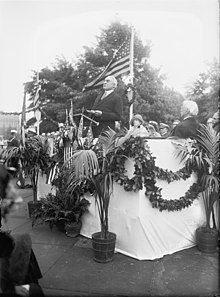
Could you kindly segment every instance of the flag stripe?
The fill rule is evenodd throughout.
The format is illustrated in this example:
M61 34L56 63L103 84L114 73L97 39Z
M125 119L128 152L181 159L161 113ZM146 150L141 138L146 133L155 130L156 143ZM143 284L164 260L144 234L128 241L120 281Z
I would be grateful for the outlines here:
M112 69L112 71L108 72L107 75L104 77L98 82L96 84L94 87L95 88L97 88L101 86L102 85L105 78L105 77L109 75L114 75L115 77L119 76L119 75L124 73L128 71L129 71L130 67L130 65L126 65L126 67L123 67L120 71L117 67L117 69Z
M105 78L110 75L114 75L116 77L130 70L130 57L131 59L130 52L130 40L126 40L120 47L116 53L114 55L112 59L98 77L96 78L85 86L83 90L85 91L98 88L102 85Z
M124 63L124 61L125 63L127 59L129 62L129 59L130 61L129 56L127 56L123 58L118 61L113 62L109 68L110 69L118 65L119 63L119 65Z

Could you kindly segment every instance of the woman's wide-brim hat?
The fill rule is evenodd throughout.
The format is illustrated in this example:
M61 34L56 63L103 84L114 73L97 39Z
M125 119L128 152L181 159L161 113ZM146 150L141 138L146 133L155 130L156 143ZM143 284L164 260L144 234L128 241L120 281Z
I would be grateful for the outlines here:
M134 120L139 120L142 125L144 122L144 121L141 115L139 114L137 114L133 116L130 122L131 123L129 124L133 126Z

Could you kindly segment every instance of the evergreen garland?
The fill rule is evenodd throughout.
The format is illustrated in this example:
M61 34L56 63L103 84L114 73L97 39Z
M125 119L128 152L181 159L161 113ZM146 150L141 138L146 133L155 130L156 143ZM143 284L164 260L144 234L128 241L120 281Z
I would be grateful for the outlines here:
M132 137L125 142L121 151L116 159L114 174L114 180L124 187L125 191L134 191L143 189L143 185L145 188L145 194L149 199L153 208L157 208L161 211L165 210L172 211L179 211L184 208L189 207L198 196L202 189L198 182L191 185L186 194L178 199L169 200L161 198L162 197L160 188L156 186L156 180L159 179L165 180L169 183L176 180L185 180L191 176L193 169L189 162L186 162L185 166L179 170L175 172L169 170L165 170L156 166L155 165L155 159L152 155L146 138L136 137L137 138ZM134 175L131 179L126 176L125 161L127 157L134 159Z

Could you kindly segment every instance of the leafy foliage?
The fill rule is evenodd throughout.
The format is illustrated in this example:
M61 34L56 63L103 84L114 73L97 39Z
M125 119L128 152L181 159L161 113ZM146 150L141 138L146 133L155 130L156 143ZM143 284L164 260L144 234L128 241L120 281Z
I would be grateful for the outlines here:
M100 136L97 146L92 149L86 150L82 150L76 151L70 159L72 163L70 170L69 178L68 183L68 188L71 192L75 191L79 186L82 190L86 182L89 185L90 191L94 194L99 214L101 229L101 235L104 239L108 237L108 210L110 198L111 194L113 190L113 176L114 172L113 169L116 155L119 148L116 144L116 132L111 129L109 129L106 133Z
M200 73L198 78L188 89L187 97L190 99L195 100L198 105L200 113L198 117L200 122L205 123L210 116L211 118L216 111L217 111L219 102L219 83L220 71L219 73L220 66L219 62L215 59L212 63L210 63L207 71Z
M68 190L68 186L67 182L69 174L68 169L64 169L66 170L61 171L57 177L53 182L53 184L56 188L56 194L49 193L45 198L41 198L40 200L42 204L41 208L37 209L32 216L32 226L41 223L45 222L49 222L49 227L52 229L54 225L56 225L63 222L64 228L66 224L73 223L78 223L81 219L82 215L86 212L89 204L89 201L83 197L81 192L77 189L78 190L71 193Z
M51 160L49 154L49 149L48 140L40 136L36 136L25 139L25 146L15 147L8 147L1 152L1 158L7 163L11 158L15 158L19 159L21 163L21 167L25 174L30 176L31 181L33 188L34 201L37 201L37 188L39 172L42 171L42 173L46 171L50 164Z
M183 158L187 158L191 165L197 168L200 177L199 181L203 188L202 194L206 213L206 227L210 229L210 218L212 211L213 206L219 199L219 151L219 133L211 129L204 125L201 126L197 140L196 146L189 151L187 151L183 148L179 147L180 152Z
M65 118L66 108L69 112L70 106L70 99L73 99L74 113L78 113L84 107L90 110L97 95L98 91L94 90L82 93L83 87L95 78L101 73L113 56L113 54L130 34L131 28L127 25L123 25L114 21L109 27L103 29L101 33L97 38L97 43L93 48L85 47L84 52L79 56L77 61L73 65L63 58L58 59L52 69L46 68L42 69L39 74L39 82L41 86L40 101L41 108L45 111L49 118L57 122L65 122ZM183 99L180 94L171 90L164 85L164 76L160 74L160 70L152 68L148 61L151 50L151 43L147 41L144 46L137 32L135 32L134 41L134 83L136 90L136 99L134 105L134 113L141 113L144 119L148 121L153 120L170 123L175 118L179 118L179 111ZM124 107L123 109L122 126L128 127L129 121L129 103L125 93L126 85L119 76L117 91L122 98ZM32 107L34 97L36 93L36 79L37 73L34 71L33 80L26 83ZM46 118L45 114L41 117L43 121L40 126L40 132L50 132L55 128L52 124L50 126L42 124Z

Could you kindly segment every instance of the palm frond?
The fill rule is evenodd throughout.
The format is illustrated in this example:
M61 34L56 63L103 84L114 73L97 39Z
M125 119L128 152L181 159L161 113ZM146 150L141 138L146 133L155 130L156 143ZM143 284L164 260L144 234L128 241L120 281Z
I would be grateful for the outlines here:
M100 135L99 140L99 141L102 146L103 151L103 155L105 156L113 151L115 147L116 133L115 131L110 128L109 129L104 132L104 133Z
M96 153L94 151L90 150L80 150L75 152L71 158L66 161L66 165L70 160L72 165L71 167L71 171L74 172L74 176L76 180L81 180L90 178L94 173L99 171L99 165Z

